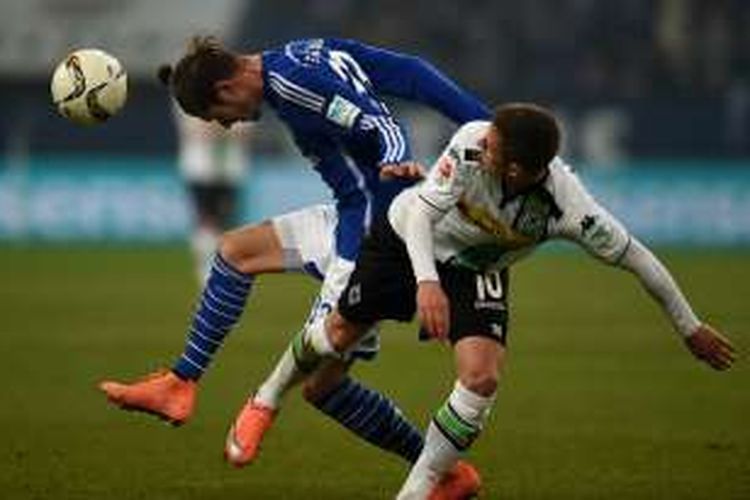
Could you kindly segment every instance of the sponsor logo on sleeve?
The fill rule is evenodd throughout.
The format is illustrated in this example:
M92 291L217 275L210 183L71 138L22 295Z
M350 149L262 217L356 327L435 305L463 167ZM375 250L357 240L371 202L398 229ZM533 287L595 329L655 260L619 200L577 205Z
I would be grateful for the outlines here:
M466 148L464 151L464 162L479 163L481 160L482 151L478 149L470 148Z
M582 238L589 242L594 248L605 249L612 246L614 242L615 235L612 227L599 217L595 215L588 214L583 217L580 222Z
M587 232L591 230L594 225L596 221L596 217L592 215L585 215L582 219L580 224L581 226L581 232L584 237Z
M353 127L357 118L362 112L358 106L346 99L336 94L328 106L326 113L326 117L333 122L345 128L349 129Z

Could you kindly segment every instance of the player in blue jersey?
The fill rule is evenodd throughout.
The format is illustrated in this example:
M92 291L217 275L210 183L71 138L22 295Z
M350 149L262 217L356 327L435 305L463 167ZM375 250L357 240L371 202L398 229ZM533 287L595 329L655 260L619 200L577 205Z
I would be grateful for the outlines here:
M363 238L374 219L383 213L395 195L423 174L421 165L411 161L406 133L385 104L382 96L391 96L426 105L458 124L491 116L487 107L422 59L366 45L352 40L324 39L292 41L279 48L253 54L238 54L227 50L213 38L196 38L185 56L173 67L162 68L160 74L185 113L229 127L235 122L259 119L263 103L272 109L291 132L297 146L332 191L335 204L308 208L255 225L242 227L224 234L191 324L185 348L171 370L153 374L132 384L104 381L99 385L111 402L121 407L151 413L177 425L187 421L194 411L197 383L214 355L240 317L257 275L287 271L304 271L324 281L310 320L328 312L346 283ZM347 359L332 361L306 380L305 399L364 439L414 462L422 447L422 436L389 399L345 375L354 356L372 356L377 347L371 335ZM295 366L293 355L287 351L262 391L250 398L230 433L227 450L229 460L238 465L249 462L257 450L252 447L252 435L258 431L241 425L246 411L265 416L269 426L278 402L273 386L274 375L285 377Z

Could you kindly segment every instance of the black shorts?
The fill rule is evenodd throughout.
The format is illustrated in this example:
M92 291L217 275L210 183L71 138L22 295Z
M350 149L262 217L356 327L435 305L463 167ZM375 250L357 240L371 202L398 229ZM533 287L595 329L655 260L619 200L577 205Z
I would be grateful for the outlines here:
M343 317L355 323L369 324L386 319L401 321L411 321L416 311L416 283L408 254L405 245L386 220L382 220L373 226L371 233L364 239L356 265L347 285L339 298L338 308ZM492 338L504 345L507 333L508 311L506 298L508 287L508 270L478 272L457 265L438 263L437 267L442 287L450 302L451 320L449 338L452 343L469 336L480 336ZM420 332L420 338L426 338L425 332Z
M224 229L228 229L235 224L235 218L237 209L238 187L230 183L216 183L208 184L193 182L188 184L192 203L196 214L199 220L207 220Z

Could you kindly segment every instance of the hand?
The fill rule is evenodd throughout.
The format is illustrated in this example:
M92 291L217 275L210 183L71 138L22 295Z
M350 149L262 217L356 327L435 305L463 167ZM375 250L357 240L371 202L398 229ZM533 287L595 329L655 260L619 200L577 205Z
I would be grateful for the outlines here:
M422 165L416 162L406 162L398 164L391 164L383 165L380 169L380 176L381 180L396 179L396 178L407 179L420 179L424 177L426 170Z
M430 337L437 338L441 340L447 339L450 322L450 310L448 300L438 281L423 281L418 284L417 295L417 308L419 320Z
M730 368L735 359L735 350L731 342L712 327L706 324L702 324L688 337L685 340L686 345L693 355L698 359L708 364L713 368L717 370L724 370Z

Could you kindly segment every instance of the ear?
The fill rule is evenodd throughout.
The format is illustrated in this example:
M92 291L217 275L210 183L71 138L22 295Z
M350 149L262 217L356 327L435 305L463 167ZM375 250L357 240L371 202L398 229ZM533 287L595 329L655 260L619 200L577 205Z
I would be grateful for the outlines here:
M520 164L516 162L512 162L510 163L509 163L507 168L506 175L510 176L511 177L517 177L521 175L523 170Z
M231 100L234 94L234 87L230 79L218 80L214 85L216 95L221 102L225 102Z

